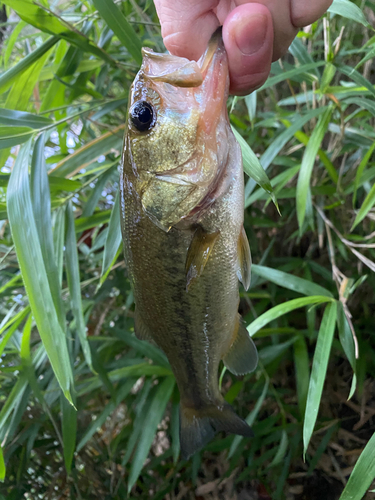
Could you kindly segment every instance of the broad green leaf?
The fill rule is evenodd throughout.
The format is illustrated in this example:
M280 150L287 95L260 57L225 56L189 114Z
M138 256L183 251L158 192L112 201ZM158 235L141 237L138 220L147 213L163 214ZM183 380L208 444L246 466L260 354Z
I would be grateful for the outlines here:
M311 296L307 297L301 298L291 300L274 307L264 313L251 323L247 328L247 329L251 337L257 333L257 332L267 324L281 316L286 314L294 310L302 307L315 305L324 303L328 302L332 302L332 299L326 296Z
M333 297L329 291L319 285L304 279L285 272L263 266L252 264L251 270L257 275L278 285L308 296L313 295L320 295L329 297Z
M0 359L6 346L8 342L14 333L20 325L26 316L30 312L30 308L27 307L15 315L12 319L12 323L10 326L8 321L0 331L1 335L5 330L6 332L2 338L0 342Z
M34 217L44 264L52 298L62 331L66 332L66 326L65 311L61 295L61 288L59 283L57 266L54 257L55 253L53 240L49 184L44 154L44 135L40 135L35 143L32 157L30 182L31 198Z
M306 343L305 338L301 336L296 341L294 344L294 356L295 374L297 391L298 401L299 408L301 416L303 417L305 413L307 397L309 385L309 379L310 375L309 366L309 359L307 347Z
M305 44L297 36L293 41L288 50L298 61L302 66L305 65L314 64L314 60L307 48ZM313 68L314 72L315 78L320 79L320 73L317 68ZM323 61L318 61L321 63Z
M339 15L346 18L362 24L366 27L371 28L370 24L367 20L363 12L356 4L349 0L334 0L330 7L329 6L328 12Z
M114 64L114 60L103 50L96 46L95 44L76 29L72 27L66 22L39 6L27 0L4 0L3 3L14 9L21 19L44 32L54 35L66 40L84 51L89 52L111 64Z
M351 231L363 220L375 204L375 184L374 184L365 199L357 214L354 222L351 228Z
M303 157L298 179L296 196L297 216L300 229L301 231L305 217L308 200L307 199L310 185L310 181L313 167L315 163L317 153L320 147L325 134L327 131L332 112L332 107L328 107L319 119L317 125L312 134L306 147Z
M0 92L6 91L12 83L14 83L15 79L20 78L22 74L45 54L59 41L59 37L51 37L45 42L32 52L25 57L15 65L0 75Z
M61 327L52 297L39 239L32 206L28 170L30 147L30 141L21 148L17 157L8 186L7 195L8 215L15 247L20 268L33 315L53 369L60 385L66 397L70 400L69 390L72 379L72 375L69 356L64 332Z
M21 32L27 25L24 21L19 21L18 23L13 30L9 37L7 41L5 50L3 56L3 60L4 68L8 66L9 59L12 53L12 51L17 40Z
M65 397L61 396L60 400L61 408L62 440L63 438L63 452L65 468L69 476L71 472L72 463L75 450L76 443L77 427L77 410L69 403Z
M74 218L71 203L67 204L66 221L66 239L65 246L66 268L71 305L79 340L87 363L92 371L92 363L90 347L87 339L85 319L83 314L80 281L80 276L79 263L75 231Z
M353 68L352 68L348 66L341 66L341 65L337 67L340 71L350 78L358 85L367 88L371 94L375 97L375 89L373 84L361 74Z
M16 145L24 143L30 139L34 133L33 129L29 127L20 126L14 127L10 127L0 126L0 149L10 148Z
M319 332L313 360L307 400L303 431L304 455L305 455L314 429L318 414L324 383L326 376L329 358L335 327L337 316L337 302L331 302L325 309Z
M375 103L374 101L370 99L361 98L357 97L359 98L349 98L344 100L343 103L346 104L354 104L368 111L374 116L375 116Z
M251 427L255 421L257 417L265 399L268 391L269 385L269 379L267 378L261 394L257 400L255 404L254 408L247 417L246 420L247 424ZM244 438L238 435L235 435L229 450L228 458L232 457L237 449L240 443Z
M136 482L147 457L155 435L158 426L161 420L168 402L172 393L175 383L174 377L168 377L162 382L160 382L155 391L148 412L147 424L144 428L135 451L130 470L128 482L128 494Z
M277 202L273 192L272 186L265 171L259 161L259 160L255 154L242 136L232 127L233 132L235 136L241 147L242 152L243 164L243 168L246 174L250 177L262 187L271 197L276 207L278 208Z
M0 446L0 482L4 482L5 477L6 473L6 468L4 459L3 452L1 445Z
M122 242L122 238L120 222L119 194L119 192L117 192L110 219L109 221L108 232L105 244L102 269L101 276L101 283L103 282L108 272L114 264L119 254L119 252Z
M339 500L362 500L367 491L370 487L375 477L375 433L374 433L358 459L341 496Z
M29 127L33 129L40 129L53 124L52 120L46 117L33 114L25 112L12 110L3 108L0 108L0 126L25 127Z
M347 358L355 372L356 366L355 347L354 342L353 335L347 320L344 312L344 308L341 302L339 302L338 307L337 321L340 341Z
M112 210L106 210L101 212L97 212L93 215L89 217L81 217L75 220L75 232L81 232L87 229L109 222Z
M290 70L282 72L279 74L268 78L264 85L258 90L260 91L266 89L288 79L292 80L296 77L301 77L301 75L310 73L312 79L316 80L321 76L315 71L320 67L325 65L325 61L321 61L317 62L310 62L296 67Z
M142 64L142 56L141 51L142 45L136 33L121 11L113 1L114 0L93 0L93 3L96 8L109 27L127 49L134 59L138 64Z

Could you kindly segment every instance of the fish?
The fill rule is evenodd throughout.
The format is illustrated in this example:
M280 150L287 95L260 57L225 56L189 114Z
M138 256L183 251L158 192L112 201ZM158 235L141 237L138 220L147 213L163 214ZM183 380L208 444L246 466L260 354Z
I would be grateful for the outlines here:
M205 52L197 62L165 53L158 53L143 47L143 63L130 89L128 115L120 173L120 203L122 231L127 272L134 291L135 309L134 329L137 338L154 342L166 354L180 391L180 444L182 457L187 459L203 447L220 431L251 437L253 433L249 426L224 399L219 389L218 372L220 361L236 376L254 371L258 362L257 349L239 315L239 280L247 290L250 283L251 253L243 225L244 213L244 184L241 149L231 130L227 109L229 82L227 57L220 30L212 36Z

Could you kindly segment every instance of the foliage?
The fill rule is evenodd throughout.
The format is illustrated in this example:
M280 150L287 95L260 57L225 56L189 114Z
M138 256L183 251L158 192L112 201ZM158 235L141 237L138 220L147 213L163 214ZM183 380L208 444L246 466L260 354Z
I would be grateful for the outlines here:
M5 21L0 27L2 73L0 77L1 308L0 341L1 372L0 405L0 499L35 498L192 498L216 498L253 492L253 498L337 498L346 499L375 498L367 492L375 475L374 448L374 350L375 192L374 124L375 117L373 9L374 1L336 0L325 18L298 34L287 57L273 64L271 76L262 88L246 98L230 98L229 106L232 125L243 139L244 168L263 188L247 177L245 227L250 240L254 262L250 292L241 291L241 312L258 347L261 361L256 373L238 379L223 371L221 379L224 396L253 427L255 439L219 436L190 461L179 460L178 425L178 393L166 357L154 346L136 339L133 332L133 299L122 255L118 201L118 170L125 124L128 89L139 67L141 45L163 50L158 22L152 2L99 0L57 3L5 0ZM281 218L270 201L269 193L277 197Z

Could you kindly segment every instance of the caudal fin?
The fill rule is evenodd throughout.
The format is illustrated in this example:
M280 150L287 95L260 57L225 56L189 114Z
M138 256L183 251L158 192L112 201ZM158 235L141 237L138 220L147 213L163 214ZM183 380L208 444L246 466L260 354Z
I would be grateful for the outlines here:
M223 431L248 437L254 437L253 432L247 423L235 413L232 407L226 403L221 403L217 406L213 404L200 409L189 408L181 405L180 410L180 438L181 454L184 459L188 459L192 455L201 449L214 437L217 432Z

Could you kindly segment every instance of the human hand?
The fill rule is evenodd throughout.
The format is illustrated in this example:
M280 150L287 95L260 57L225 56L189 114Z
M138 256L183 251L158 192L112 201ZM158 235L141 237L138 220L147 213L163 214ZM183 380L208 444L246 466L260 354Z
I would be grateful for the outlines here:
M249 0L154 0L156 8L161 24L163 37L165 46L172 54L197 60L203 53L211 36L219 26L223 25L223 40L228 56L230 76L230 90L232 94L245 95L262 85L268 77L271 63L285 54L299 28L315 22L331 6L332 0L257 0L253 2Z

